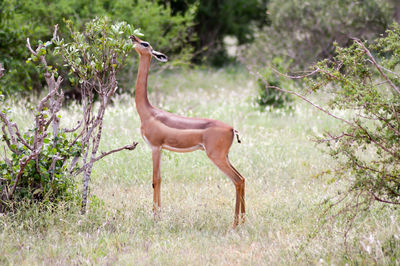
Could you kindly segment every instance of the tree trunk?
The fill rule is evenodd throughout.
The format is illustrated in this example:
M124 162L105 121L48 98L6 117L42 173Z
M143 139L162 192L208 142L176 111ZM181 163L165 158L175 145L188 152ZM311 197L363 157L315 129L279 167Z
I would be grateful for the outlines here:
M400 24L400 1L397 1L395 9L395 18L398 24L399 22Z
M89 183L93 165L93 163L89 163L88 167L87 168L84 173L84 179L82 195L82 200L81 213L84 214L86 213L87 200Z

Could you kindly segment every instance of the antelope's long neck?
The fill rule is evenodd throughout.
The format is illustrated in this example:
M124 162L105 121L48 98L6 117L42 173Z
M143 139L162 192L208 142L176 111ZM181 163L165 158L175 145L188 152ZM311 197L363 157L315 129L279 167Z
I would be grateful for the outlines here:
M139 66L136 84L135 97L135 101L137 110L141 119L142 120L148 118L151 114L152 105L150 103L148 99L147 90L147 83L149 70L151 59L151 55L140 55L139 60Z

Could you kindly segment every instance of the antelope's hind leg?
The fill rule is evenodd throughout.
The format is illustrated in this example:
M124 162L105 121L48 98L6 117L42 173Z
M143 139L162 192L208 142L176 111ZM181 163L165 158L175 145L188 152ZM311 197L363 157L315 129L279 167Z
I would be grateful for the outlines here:
M242 223L245 219L245 179L230 163L227 155L218 155L211 153L207 153L208 156L213 163L224 173L232 180L235 186L236 190L236 198L235 211L233 227L234 229L239 223L239 212L241 213Z
M243 180L240 187L240 201L241 201L240 205L241 223L244 223L245 221L245 179L233 166L230 162L228 157L227 155L227 160L229 164L232 169L236 174L238 176Z

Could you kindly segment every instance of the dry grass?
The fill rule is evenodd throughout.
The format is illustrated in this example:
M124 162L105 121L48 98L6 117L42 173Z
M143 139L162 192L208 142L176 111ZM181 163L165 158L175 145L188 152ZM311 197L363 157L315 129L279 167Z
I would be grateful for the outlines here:
M345 224L343 218L331 222L315 235L323 200L334 195L342 185L343 181L329 185L330 176L317 175L333 166L333 161L310 138L328 128L335 128L338 124L305 104L297 101L295 113L273 112L259 112L254 105L255 84L245 72L239 69L227 69L220 71L202 70L165 74L161 77L151 76L152 100L161 108L181 114L219 119L231 124L241 132L242 144L233 144L230 156L232 163L246 178L247 223L232 231L234 204L234 186L207 158L201 151L185 154L164 152L162 160L162 220L155 222L152 215L151 158L150 150L141 139L139 132L139 121L132 98L120 96L108 111L102 148L106 150L137 141L141 142L134 152L125 151L108 157L96 165L91 184L91 199L89 212L86 216L79 215L79 208L70 202L50 212L44 212L35 207L9 215L0 216L0 264L132 264L150 265L256 264L331 264L360 263L399 264L400 244L399 211L376 205L369 214L356 219L353 228L348 234L346 247L344 240ZM79 109L72 106L62 114L67 123L72 122ZM27 108L21 104L15 104L16 119L23 120Z

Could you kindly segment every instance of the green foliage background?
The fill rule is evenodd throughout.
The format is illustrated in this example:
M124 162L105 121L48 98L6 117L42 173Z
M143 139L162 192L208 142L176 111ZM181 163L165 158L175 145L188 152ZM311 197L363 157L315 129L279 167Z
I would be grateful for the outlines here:
M7 94L18 92L36 91L42 88L41 74L33 67L24 63L28 56L28 51L25 46L26 38L30 37L32 45L36 44L38 40L50 39L54 25L59 24L61 37L67 30L64 20L68 19L74 22L78 28L82 27L83 23L97 16L107 16L114 21L124 21L140 29L146 34L144 38L149 40L155 48L161 50L179 61L188 61L191 50L185 43L193 37L191 30L193 23L194 9L190 8L185 12L173 14L170 8L166 8L157 2L140 0L136 1L121 0L115 1L100 0L90 1L86 0L60 1L52 1L32 0L24 1L6 0L0 3L0 62L3 62L7 72L5 76L0 82L0 91ZM135 76L132 73L122 80L122 86L129 86Z
M400 13L399 2L387 0L334 0L330 1L316 0L303 1L299 0L270 0L268 6L270 25L266 25L263 29L259 31L257 40L247 52L248 60L255 60L261 65L271 62L276 56L292 62L291 68L302 70L321 59L334 57L335 52L334 41L344 48L352 43L352 37L367 40L374 40L382 34Z

